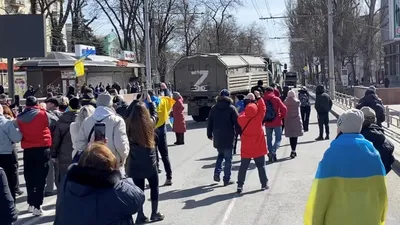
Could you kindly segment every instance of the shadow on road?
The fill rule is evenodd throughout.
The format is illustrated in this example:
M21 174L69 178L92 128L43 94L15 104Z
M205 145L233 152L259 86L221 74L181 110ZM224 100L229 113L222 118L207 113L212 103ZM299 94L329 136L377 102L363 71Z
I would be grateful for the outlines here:
M285 158L281 158L277 160L277 161L272 163L268 161L267 160L266 165L270 165L270 164L283 162L288 161L293 159L291 157L287 157Z
M17 205L18 203L22 203L27 202L27 195L23 195L25 196L18 196L16 200Z
M217 159L217 156L212 156L214 157L210 157L198 159L195 161L213 161Z
M53 215L45 215L41 217L40 218L38 221L35 221L35 224L45 224L54 222L55 218L55 216ZM15 223L16 225L20 224L24 225L22 224L28 223L31 219L32 221L32 217L25 217L27 218L18 219L16 223Z
M336 124L337 123L337 119L332 119L334 120L330 120L329 123L330 124ZM310 122L309 125L318 125L318 122Z
M299 142L296 144L300 145L313 143L318 141L313 140L311 141L309 141ZM290 144L284 144L286 145L281 145L281 147L290 146Z
M232 199L235 195L237 193L227 193L229 194L225 194L208 197L204 199L197 201L192 199L190 200L185 201L185 206L182 208L185 209L192 209L207 206L220 202Z
M203 164L202 169L211 169L215 168L216 163L213 163L208 165L204 165ZM236 160L238 161L232 161L232 165L235 164L240 163L240 160ZM232 166L232 170L234 170L234 167L236 166Z
M207 193L212 191L216 188L221 187L217 185L219 184L214 183L216 184L205 185L188 189L178 190L174 190L159 194L159 200L161 201L173 199L177 199L186 198L202 194Z
M191 121L187 121L186 124L187 131L188 130L202 129L207 127L207 122L199 122Z

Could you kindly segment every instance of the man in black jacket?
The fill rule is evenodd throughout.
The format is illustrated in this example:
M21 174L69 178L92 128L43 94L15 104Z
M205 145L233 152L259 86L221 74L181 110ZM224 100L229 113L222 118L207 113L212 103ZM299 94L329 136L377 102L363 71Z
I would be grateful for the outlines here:
M382 101L378 96L376 93L376 88L372 85L365 93L364 97L361 98L358 103L356 107L356 109L360 109L359 110L363 107L369 107L373 109L376 115L376 122L379 127L382 127L382 124L385 120L385 110Z
M213 106L211 110L208 118L207 133L207 137L211 140L213 140L214 147L217 149L218 153L214 174L214 181L219 182L220 180L220 174L222 170L222 163L225 159L224 174L223 180L225 186L229 184L230 180L232 163L232 159L233 149L234 145L235 133L239 134L241 133L241 129L237 121L238 113L236 109L233 104L233 100L229 97L230 93L228 90L224 89L220 93L220 94L217 98L217 103Z
M263 82L262 80L258 80L257 84L258 85L251 88L251 93L255 94L254 93L255 91L259 91L262 97L265 91L264 87L263 86Z
M333 103L330 97L325 91L325 89L323 85L318 85L316 89L316 93L315 108L317 112L318 116L319 134L318 138L316 138L316 142L324 139L323 137L323 133L324 127L325 125L325 129L326 135L325 140L329 140L329 113L332 107Z

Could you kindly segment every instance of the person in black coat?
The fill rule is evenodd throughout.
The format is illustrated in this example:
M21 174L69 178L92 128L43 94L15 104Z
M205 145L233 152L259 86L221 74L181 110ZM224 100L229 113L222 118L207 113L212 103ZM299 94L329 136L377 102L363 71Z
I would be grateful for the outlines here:
M133 220L132 215L136 213L143 206L145 199L143 191L136 186L130 178L123 178L118 167L119 163L109 148L103 143L93 143L80 157L78 165L73 164L70 169L58 192L56 207L56 215L54 225L129 225L133 224Z
M1 190L0 197L0 224L5 225L10 225L17 220L19 212L16 208L13 197L11 194L10 188L8 184L8 183L5 171L0 166L0 192Z
M365 93L364 97L360 99L356 107L356 109L360 109L363 107L369 107L373 109L376 115L377 125L382 128L382 124L385 120L385 110L382 102L380 98L377 96L375 87L371 86Z
M154 129L157 119L151 116L144 102L140 102L133 105L132 110L129 116L126 120L127 130L127 134L129 138L130 146L130 151L127 160L126 171L128 176L133 178L135 184L144 191L145 185L145 179L147 179L149 183L150 189L152 212L150 219L150 221L145 215L142 208L138 211L138 215L136 220L136 224L139 224L158 221L164 220L164 216L158 210L159 180L157 166L157 158L155 146L155 131Z
M217 103L211 108L208 119L207 131L207 135L208 139L213 140L214 149L215 147L218 151L218 155L214 172L214 181L219 182L220 180L220 174L222 170L222 163L225 159L224 176L223 180L225 186L229 184L230 180L232 163L232 158L235 136L235 134L241 134L241 129L237 121L238 116L238 112L233 104L233 100L229 97L230 93L228 90L224 89L220 92L220 96L217 97Z
M113 100L114 108L118 115L121 115L119 116L124 117L126 114L127 108L128 110L128 106L127 104L122 97L118 95L113 98Z
M363 127L361 133L368 141L372 142L374 146L380 154L382 162L384 165L387 174L392 170L391 165L394 163L395 159L393 155L394 150L394 146L385 136L383 128L379 127L376 123L376 117L375 113L373 109L369 107L364 107L360 109L364 114L364 122Z
M325 125L325 131L326 135L325 139L328 140L329 138L329 113L333 105L333 103L330 97L325 91L325 87L322 85L318 85L316 89L316 93L315 108L317 112L318 116L319 135L316 139L316 141L324 140L323 135L324 127Z
M263 86L263 82L262 80L258 80L257 85L252 87L251 89L251 93L255 94L254 93L255 91L259 91L261 94L262 95L264 94L265 90L265 88Z

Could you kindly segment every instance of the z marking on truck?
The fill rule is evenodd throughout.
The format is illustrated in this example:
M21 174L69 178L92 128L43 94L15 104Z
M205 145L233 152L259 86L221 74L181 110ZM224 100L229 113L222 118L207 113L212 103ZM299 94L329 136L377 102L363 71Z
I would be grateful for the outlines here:
M200 75L200 77L193 86L194 88L193 87L192 91L207 91L207 85L202 85L205 80L208 76L209 72L208 70L201 70L199 71L192 71L191 74L194 75Z

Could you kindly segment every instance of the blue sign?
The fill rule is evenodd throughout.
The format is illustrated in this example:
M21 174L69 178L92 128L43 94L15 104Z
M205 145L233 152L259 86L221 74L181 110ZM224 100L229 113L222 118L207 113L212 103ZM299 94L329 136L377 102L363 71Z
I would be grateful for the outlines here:
M91 48L87 47L88 48L81 49L81 53L82 57L84 55L96 55L96 49Z

